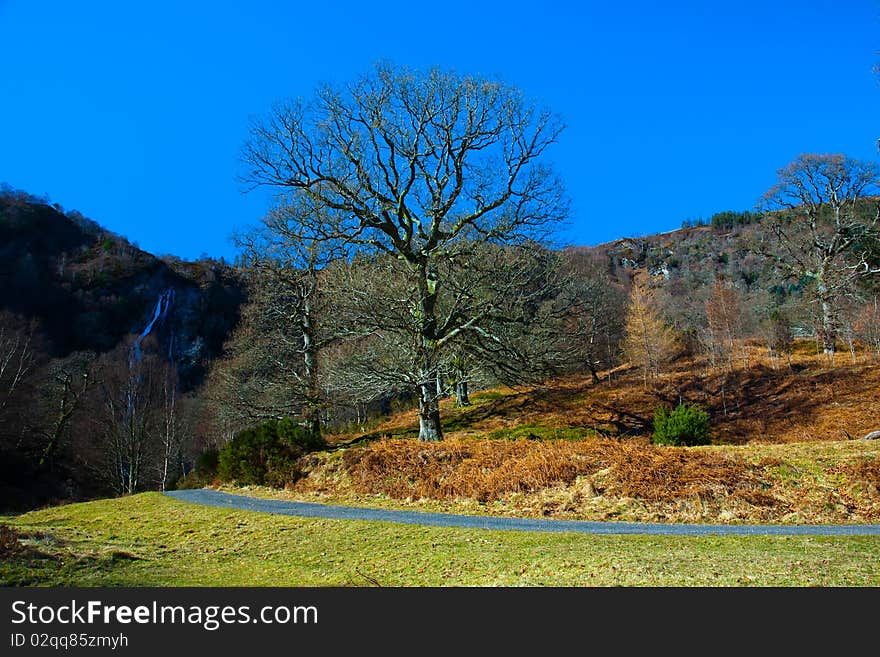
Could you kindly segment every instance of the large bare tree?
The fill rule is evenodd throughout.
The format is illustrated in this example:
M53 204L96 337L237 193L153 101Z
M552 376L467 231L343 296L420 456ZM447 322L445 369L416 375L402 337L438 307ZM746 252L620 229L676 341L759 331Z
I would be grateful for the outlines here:
M443 280L444 262L468 254L457 245L478 241L512 245L543 236L549 227L566 215L566 204L559 181L542 161L548 147L556 141L562 128L558 118L528 102L518 90L499 82L436 70L421 72L380 65L374 71L343 87L324 86L309 103L295 102L277 105L265 119L255 122L243 152L246 182L304 194L326 210L312 219L303 216L303 233L327 240L335 240L395 258L408 269L407 301L418 321L418 340L407 347L409 360L414 364L419 394L420 440L441 440L436 379L444 354L464 332L487 341L486 321L491 312L481 303L473 315L466 304L451 302L452 311L441 315L440 307L450 281Z
M416 301L419 281L405 261L385 255L357 257L350 262L336 262L323 272L322 283L332 304L333 316L325 320L333 325L335 334L348 343L330 351L324 359L327 390L335 397L371 401L392 396L430 395L432 402L452 392L460 405L468 405L468 387L474 383L503 382L509 384L533 382L558 369L559 355L557 333L560 311L552 302L557 286L557 255L533 244L503 246L463 241L455 245L456 256L438 263L438 278L447 281L436 302L440 326L455 325L461 317L476 318L471 326L443 331L434 368L434 380L426 385L424 368L418 347L422 340L422 308Z
M773 238L775 254L780 265L792 278L808 281L812 300L818 304L821 342L825 353L832 356L835 351L838 307L843 296L851 292L857 280L880 272L876 257L876 247L880 234L880 204L875 197L880 191L880 169L875 163L856 160L840 154L803 154L778 172L778 182L763 197L764 208L772 212L764 222Z

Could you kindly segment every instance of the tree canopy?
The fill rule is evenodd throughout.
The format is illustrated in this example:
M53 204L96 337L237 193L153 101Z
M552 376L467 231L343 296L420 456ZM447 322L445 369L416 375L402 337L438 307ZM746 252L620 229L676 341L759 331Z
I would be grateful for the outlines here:
M504 290L493 291L482 284L478 296L460 281L486 281L476 271L491 264L483 243L532 249L567 215L567 202L560 182L543 160L548 147L556 141L563 127L557 117L527 101L520 91L503 83L434 69L423 72L383 65L345 86L322 86L311 100L280 103L266 117L254 123L242 154L246 169L242 179L253 186L268 185L294 200L304 196L322 210L313 214L291 213L283 232L291 239L315 239L342 243L373 254L384 254L400 262L401 304L415 324L414 338L406 345L407 377L420 392L420 439L440 440L438 369L456 343L482 344L481 354L508 358L506 322L500 322Z

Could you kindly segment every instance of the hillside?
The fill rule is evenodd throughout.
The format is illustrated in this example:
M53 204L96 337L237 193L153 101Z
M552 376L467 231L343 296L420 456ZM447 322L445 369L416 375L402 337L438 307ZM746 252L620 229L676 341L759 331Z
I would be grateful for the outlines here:
M223 344L237 321L238 308L244 297L243 288L233 269L215 261L185 262L170 257L162 259L143 251L75 212L67 213L22 193L0 193L0 276L0 309L38 323L38 331L44 338L42 348L52 357L62 357L77 351L107 352L128 338L141 334L150 322L163 295L173 290L173 300L153 327L161 352L171 355L188 389L202 381L212 360L221 353Z
M197 408L193 397L238 321L239 309L246 296L239 272L219 261L185 262L173 257L156 258L74 211L68 212L24 193L3 189L0 195L0 506L9 509L32 508L36 505L108 494L119 489L108 472L127 477L126 469L113 469L114 452L135 440L134 426L146 427L146 413L129 431L123 422L113 423L113 414L121 399L146 398L154 411L158 406L161 375L177 409L186 394L189 408ZM150 370L132 378L121 371L137 361ZM168 453L167 459L186 463L192 447ZM128 380L137 384L150 380L152 388L136 392L122 390ZM160 476L152 467L138 478L151 482ZM192 427L199 419L194 410L187 419ZM156 417L151 419L151 430L158 426Z
M601 383L595 383L586 375L573 375L549 381L542 386L515 388L502 387L475 393L470 407L457 408L452 398L443 401L444 435L455 438L584 438L589 436L648 441L652 432L653 414L657 405L697 404L706 409L712 420L712 440L713 444L778 443L848 440L860 437L880 427L880 370L876 357L869 352L859 353L854 362L849 354L838 354L833 365L817 355L814 341L800 339L787 363L771 359L760 345L747 345L749 362L728 370L711 366L706 357L683 357L673 362L659 378L646 387L637 369L626 364L603 373ZM415 433L418 419L413 409L375 422L368 430L337 435L335 441L352 441L382 437L406 437Z

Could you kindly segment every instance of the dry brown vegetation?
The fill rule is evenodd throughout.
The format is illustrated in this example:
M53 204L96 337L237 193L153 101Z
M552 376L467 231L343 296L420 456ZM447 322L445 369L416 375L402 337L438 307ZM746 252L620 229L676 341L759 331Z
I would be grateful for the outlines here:
M304 464L307 475L282 494L257 489L257 493L361 505L419 506L433 510L605 520L696 522L778 522L787 523L876 522L880 519L880 444L876 441L830 441L768 445L711 446L696 448L652 446L645 441L590 438L579 440L496 440L450 439L439 444L400 439L378 440L344 450L306 457Z
M831 365L816 356L809 343L800 343L789 361L770 362L756 346L749 353L749 364L726 372L709 368L697 360L681 360L646 388L639 370L623 366L595 385L587 375L554 381L543 387L521 390L501 388L473 394L474 406L463 409L444 407L446 441L437 444L416 442L416 413L404 411L382 421L369 433L336 437L338 451L307 457L306 476L290 488L294 495L356 503L418 504L440 509L597 519L745 522L876 522L880 517L880 441L850 440L880 427L880 367L866 356L853 366L847 353ZM702 448L675 448L650 445L653 412L658 404L675 405L680 401L699 404L710 413L713 445Z
M28 563L35 559L48 559L52 560L55 558L45 554L42 550L36 548L48 538L43 534L39 532L23 532L16 528L5 524L0 524L0 562L11 562L16 560L23 563Z
M850 479L854 484L863 486L868 494L876 497L880 497L880 458L865 458L851 464L840 466L839 471Z
M857 438L880 427L880 364L863 354L853 366L849 354L838 354L833 366L815 355L815 343L807 341L798 344L790 361L771 362L759 346L749 348L749 366L726 371L710 368L701 359L681 358L645 388L640 371L627 365L605 374L600 384L594 384L586 374L549 382L546 386L517 390L502 388L472 395L475 405L464 409L454 408L451 400L444 400L444 434L451 438L483 437L524 426L577 430L582 435L596 435L616 438L651 437L654 409L659 405L676 406L680 401L698 404L711 415L712 444L783 443ZM393 415L367 433L336 436L335 442L412 435L418 422L414 410Z
M343 459L354 489L365 494L384 494L394 498L473 499L483 502L496 501L511 493L532 493L560 484L571 484L581 477L589 477L593 494L601 494L610 488L619 495L652 501L731 494L737 491L755 491L765 484L757 473L758 468L738 459L710 453L680 450L635 443L599 439L580 441L539 441L517 440L446 441L442 443L420 443L408 440L389 440L347 450ZM593 477L602 472L601 484Z
M0 559L7 559L20 555L25 549L19 539L21 534L16 530L6 525L0 525Z

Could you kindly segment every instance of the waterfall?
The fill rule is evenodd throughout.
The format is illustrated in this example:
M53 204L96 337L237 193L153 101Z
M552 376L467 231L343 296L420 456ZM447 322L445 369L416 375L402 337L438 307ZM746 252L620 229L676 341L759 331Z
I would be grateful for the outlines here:
M135 340L133 346L133 359L136 363L141 357L141 343L151 332L155 324L166 316L174 300L175 293L173 288L168 288L160 294L152 317L144 329Z

